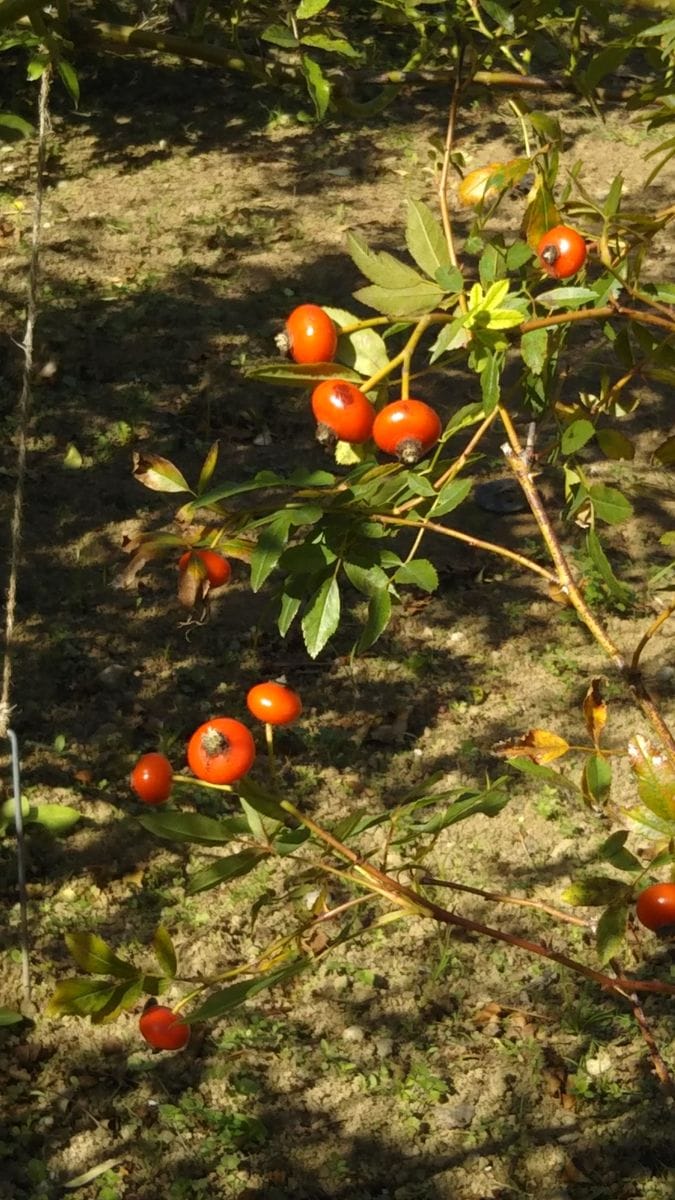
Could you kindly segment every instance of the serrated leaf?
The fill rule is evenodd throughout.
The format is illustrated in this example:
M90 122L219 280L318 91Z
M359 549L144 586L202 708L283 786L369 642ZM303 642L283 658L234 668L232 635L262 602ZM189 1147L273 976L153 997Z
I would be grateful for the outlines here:
M599 807L605 804L610 794L611 780L612 775L610 763L601 753L589 755L584 765L582 777L582 791L586 801Z
M616 489L604 484L594 484L589 488L588 493L592 501L596 517L611 525L616 525L630 518L633 513L633 507L626 497Z
M336 631L340 621L340 596L339 589L335 576L325 580L311 598L302 620L302 632L307 651L311 658L316 658Z
M151 490L168 493L191 492L192 490L182 474L172 462L158 455L147 455L133 452L133 475L138 481Z
M598 851L598 857L607 862L618 870L633 872L642 872L642 865L638 858L625 848L625 844L629 835L626 830L618 830L611 834L601 845Z
M406 230L406 244L411 256L417 264L433 281L437 273L442 267L450 271L452 265L443 229L431 210L422 200L408 200L408 216Z
M633 460L636 451L634 443L620 431L614 429L605 428L596 430L596 440L603 454L610 460Z
M392 606L391 594L388 587L377 590L370 598L368 608L367 620L357 643L358 652L362 652L370 648L379 638L387 627L391 618Z
M661 820L670 822L675 820L675 770L666 754L652 745L641 735L637 735L629 741L628 748L629 762L638 780L638 793L643 804Z
M505 262L507 270L512 271L517 270L527 262L531 260L533 252L531 247L526 242L520 241L516 241L507 249Z
M186 1017L189 1024L216 1019L235 1009L264 989L288 982L302 972L307 966L307 960L302 959L275 970L262 978L240 981L214 993L200 1006Z
M563 432L561 439L561 447L562 453L567 456L574 454L588 442L594 435L595 429L592 423L586 419L580 419L572 422Z
M483 369L480 374L480 380L484 411L487 416L496 408L499 402L501 387L501 369L503 362L503 355L494 353L489 355Z
M434 279L446 293L453 294L462 292L464 285L464 278L458 267L442 267L436 270L434 274Z
M524 333L521 338L521 354L526 365L531 372L536 375L541 375L548 357L548 331L544 329L537 329Z
M153 939L153 949L163 975L170 979L175 977L177 970L177 961L175 949L170 935L167 929L161 925L157 927Z
M389 356L385 342L379 333L374 329L361 329L340 338L337 353L341 362L359 374L368 378L386 367L389 360ZM331 310L326 307L326 311L331 316Z
M384 588L388 587L388 579L386 574L378 564L365 565L361 563L349 561L343 561L343 568L346 575L353 587L363 594L369 597Z
M435 363L443 354L467 346L470 336L467 329L470 318L469 312L458 315L453 321L442 327L430 351L430 364Z
M624 944L629 909L627 903L616 903L609 906L602 914L598 922L596 933L596 947L601 967L605 965L620 953Z
M627 886L624 882L603 876L590 876L574 882L561 894L565 903L575 906L601 907L620 900L627 894Z
M259 536L251 557L251 588L253 592L258 592L276 566L287 545L290 530L292 522L288 511L283 511L265 527Z
M318 63L312 58L307 55L302 55L302 66L310 96L314 104L317 117L321 120L325 115L330 100L331 86Z
M162 812L142 813L138 819L143 828L156 836L179 843L207 845L224 845L247 829L246 823L239 817L229 817L218 820L195 813L185 813L170 809Z
M445 294L437 286L419 277L419 282L412 286L403 288L386 288L375 285L360 289L354 293L355 297L368 307L391 317L404 317L421 315L436 309Z
M302 602L300 598L284 593L281 597L279 615L277 619L277 627L281 636L285 637L294 621L299 611Z
M218 860L195 872L188 877L186 891L188 895L194 895L213 888L231 880L249 874L263 858L268 857L265 853L247 849Z
M71 955L79 966L89 974L110 975L123 979L135 979L140 974L134 965L118 957L109 945L96 934L75 932L66 934L64 939Z
M471 479L454 479L443 486L433 507L433 515L434 519L440 516L446 515L461 505L468 496L473 486Z
M438 588L439 582L438 573L432 563L425 559L415 559L399 567L393 578L397 584L413 585L429 593L433 592Z
M142 982L140 978L133 981L121 983L113 987L105 1003L96 1009L90 1016L91 1022L96 1025L110 1023L116 1019L122 1011L134 1008L142 994Z
M379 288L389 290L406 290L420 286L431 288L432 284L411 267L405 264L387 252L377 252L370 250L364 240L352 233L347 234L347 243L349 253L361 273ZM433 289L440 294L440 288Z

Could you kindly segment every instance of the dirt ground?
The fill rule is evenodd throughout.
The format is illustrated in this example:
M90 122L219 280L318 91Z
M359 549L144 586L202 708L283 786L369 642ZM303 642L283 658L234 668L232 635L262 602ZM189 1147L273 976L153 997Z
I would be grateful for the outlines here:
M443 937L422 921L397 924L337 950L310 975L198 1033L181 1056L154 1056L140 1043L135 1013L108 1027L40 1015L56 979L72 972L62 934L91 929L142 963L158 921L170 928L187 978L241 961L282 930L278 909L264 910L252 933L250 905L282 881L269 867L204 896L185 897L186 867L206 860L198 847L169 850L139 831L126 777L139 752L161 746L181 767L186 736L217 709L244 718L247 687L282 671L304 696L305 719L280 739L282 773L302 806L328 824L359 806L391 805L433 770L450 786L476 786L509 771L489 753L493 742L534 725L555 728L575 742L582 736L581 701L592 675L607 676L612 746L643 726L589 636L528 579L483 557L428 545L442 575L436 596L410 595L386 636L360 660L348 657L360 608L314 664L294 632L282 643L270 623L264 595L252 600L243 564L206 625L185 626L171 565L145 574L136 591L116 588L125 534L168 522L172 505L133 482L131 451L165 453L193 477L212 440L222 441L221 478L242 478L262 468L326 462L314 443L304 397L245 382L241 364L271 354L280 319L301 299L347 307L360 280L343 247L347 228L392 251L401 244L407 196L433 199L428 143L443 133L445 97L414 96L368 129L300 126L258 89L246 90L208 71L119 60L82 77L82 105L76 114L55 94L45 210L42 295L12 693L27 798L75 805L83 820L65 839L31 836L28 872L36 1020L0 1032L5 1130L0 1133L1 1200L197 1200L202 1197L245 1200L669 1200L675 1193L674 1111L660 1091L628 1009L551 965L469 937ZM556 903L578 864L589 862L611 826L555 791L513 777L508 809L447 830L435 848L434 869L439 876ZM630 613L600 612L619 644L632 647L667 595L644 587L645 575L669 561L658 537L675 526L672 470L653 471L649 454L673 427L665 393L654 386L622 426L638 443L635 462L610 468L636 507L634 520L611 534L620 574L637 588ZM34 146L27 143L0 153L2 224L2 511L9 514L15 478L15 443ZM602 123L573 98L542 100L564 123L567 166L580 158L586 187L599 197L619 170L630 202L662 207L672 198L672 171L642 192L651 138L618 107ZM518 152L504 99L482 96L460 121L459 142L473 166ZM493 909L462 896L457 909L593 961L590 935L523 908ZM21 1003L14 846L8 837L0 845L0 887L8 921L0 939L0 1003ZM667 626L645 656L646 675L667 716L675 719L674 631ZM528 547L536 534L529 514L495 518L469 503L465 526ZM456 375L431 378L424 394L446 413L472 398L471 383ZM673 1005L655 998L645 1005L666 1059L673 1068ZM672 952L647 943L645 970L673 977ZM586 388L595 367L587 345L569 384ZM505 228L517 228L520 199L499 210ZM662 241L656 274L667 279L673 248ZM580 568L583 533L564 535ZM500 474L496 442L480 473ZM619 768L618 799L631 787Z

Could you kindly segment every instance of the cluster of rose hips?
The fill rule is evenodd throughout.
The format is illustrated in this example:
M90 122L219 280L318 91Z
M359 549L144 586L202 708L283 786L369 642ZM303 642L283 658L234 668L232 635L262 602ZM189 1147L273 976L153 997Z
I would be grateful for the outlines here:
M338 440L352 444L363 444L372 438L379 449L409 464L415 463L437 443L443 426L438 415L427 403L417 399L401 399L386 405L377 413L365 394L351 382L339 379L330 379L320 382L312 393L311 404L317 424L317 437L323 444L333 444ZM333 361L338 342L338 334L333 320L322 308L314 304L303 304L296 308L287 319L280 344L295 362L302 364L328 363Z
M189 740L187 748L187 762L196 779L211 784L231 784L242 778L251 769L256 753L255 742L249 729L240 721L227 717L215 717L197 728ZM269 726L289 725L298 719L302 712L302 703L298 694L285 684L275 681L267 681L254 685L247 694L246 703L252 715ZM139 1030L145 1041L156 1050L178 1050L186 1046L190 1036L190 1026L173 1010L150 1000L139 1020ZM163 804L169 799L174 778L174 771L168 758L160 752L150 752L141 756L131 772L130 785L140 800L147 805L155 806Z
M365 394L350 381L329 378L319 383L312 393L311 406L317 425L317 439L327 445L339 440L351 444L363 444L371 438L379 449L409 465L414 464L436 444L441 434L442 424L435 410L419 399L400 399L386 405L377 413ZM288 317L279 343L298 364L332 363L337 349L338 332L332 319L320 306L307 303L295 308ZM539 241L537 252L542 268L551 276L560 279L573 275L582 267L587 255L586 242L580 234L568 227L559 225L546 232Z

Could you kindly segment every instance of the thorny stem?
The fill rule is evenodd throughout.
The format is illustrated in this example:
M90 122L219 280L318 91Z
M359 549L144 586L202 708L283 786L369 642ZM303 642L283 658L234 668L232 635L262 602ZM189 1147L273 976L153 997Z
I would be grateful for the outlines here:
M359 881L370 890L385 896L400 907L415 915L430 917L440 923L503 942L559 964L622 996L627 992L642 991L675 995L675 986L656 980L635 980L622 977L613 978L544 945L463 917L442 908L426 897L362 860L354 852L300 811L289 801L283 800L281 806L340 856L353 864L355 873L362 877Z
M489 901L536 909L544 912L559 920L585 928L589 927L588 922L582 918L566 913L538 900L526 898L519 898L506 894L489 892L475 887L451 881L441 880L428 875L423 875L418 882L424 885L446 888L478 896Z
M434 532L452 539L458 540L474 547L505 558L537 574L550 583L558 584L558 578L553 572L520 554L500 545L484 541L466 533L426 520L415 521L408 518L397 517L392 515L375 513L371 519L380 523Z
M675 600L669 606L660 613L644 633L638 644L632 657L630 669L634 672L638 671L640 657L645 647L649 641L675 611Z
M521 486L555 566L559 585L596 641L615 664L623 678L627 681L633 696L644 715L661 739L671 762L675 766L675 738L648 692L643 681L632 666L628 664L617 646L599 623L585 601L573 577L566 558L554 531L527 463L523 449L508 412L500 407L500 416L507 432L508 442L502 449L507 462Z

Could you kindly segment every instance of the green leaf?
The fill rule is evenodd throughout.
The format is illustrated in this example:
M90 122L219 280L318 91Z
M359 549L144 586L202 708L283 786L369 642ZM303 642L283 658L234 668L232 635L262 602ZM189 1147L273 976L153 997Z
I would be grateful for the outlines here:
M405 481L409 490L413 495L430 498L436 498L438 493L426 476L419 474L412 470L405 472Z
M22 1014L0 1006L0 1027L10 1026L21 1022L26 1019Z
M604 217L608 219L612 218L618 210L624 183L623 176L620 174L614 178L602 209Z
M133 475L138 481L151 490L167 493L188 492L192 491L183 475L173 463L160 456L133 452Z
M425 559L416 559L402 565L395 573L394 580L397 584L406 584L415 586L429 593L435 592L439 584L438 574L431 562Z
M358 652L362 652L370 648L380 637L388 625L391 618L392 606L391 594L388 587L380 589L371 595L369 602L366 622L356 645Z
M387 812L374 814L370 811L364 808L351 813L340 821L334 828L333 833L336 838L342 842L346 841L351 837L355 837L367 830L391 819L391 813Z
M17 115L5 112L0 112L0 139L7 141L14 141L24 137L30 136L35 132L34 127L27 121Z
M216 1019L237 1008L264 989L288 982L302 972L308 965L307 960L301 959L277 969L262 978L240 981L212 994L205 1002L185 1018L190 1024L198 1022Z
M33 818L34 822L42 826L55 836L62 835L70 831L77 822L81 820L82 814L71 806L58 804L37 805Z
M363 239L352 233L348 233L347 238L348 251L359 271L368 279L382 289L391 290L407 290L421 286L428 289L432 288L436 292L442 295L439 288L433 288L432 284L412 268L386 252L372 252Z
M277 627L282 638L286 636L299 611L302 602L300 598L284 593L281 597L279 615L277 621Z
M521 351L524 362L530 371L536 375L541 375L548 359L548 331L544 329L536 329L523 334L521 340Z
M385 342L379 333L374 329L369 328L355 331L340 338L337 353L341 362L358 373L368 378L384 368L390 359ZM328 315L332 315L332 309L324 307Z
M156 930L153 939L153 949L163 975L170 979L175 977L177 970L177 961L175 949L168 930L160 924Z
M448 353L466 346L469 339L467 328L471 315L467 312L459 315L451 322L443 326L431 348L429 361L431 365L437 361L444 353Z
M419 276L419 282L409 287L392 289L378 286L371 286L358 290L354 295L365 305L390 317L404 317L421 315L435 309L443 298L444 292L435 285Z
M140 975L134 965L118 957L109 945L96 934L82 933L67 933L64 938L69 951L79 967L90 974L99 975L111 975L123 979L136 979Z
M585 419L579 419L571 423L563 432L561 440L561 447L562 453L566 456L572 455L585 445L594 435L595 429L592 423Z
M443 229L431 210L424 202L417 200L408 200L408 217L406 229L406 243L411 256L422 270L433 280L437 280L437 272L442 268L450 270L452 266Z
M63 58L59 58L58 65L58 70L62 80L76 107L78 105L80 94L79 80L76 72L72 65Z
M298 45L298 41L295 36L289 28L280 24L274 24L267 27L260 36L263 40L286 49L295 49Z
M603 805L609 798L612 774L610 763L602 754L596 753L588 757L584 765L582 780L582 791L586 800L597 805Z
M629 52L629 45L624 41L606 47L593 56L582 77L583 82L589 90L594 90L602 78L608 75L614 74L617 68L622 65Z
M242 373L246 378L296 388L306 386L313 386L326 379L342 379L359 384L360 376L341 362L310 364L298 364L279 358L266 360L259 360L242 368Z
M461 821L478 814L494 817L505 807L510 797L501 785L504 780L499 780L489 788L479 793L470 794L463 798L454 800L443 812L435 815L425 822L413 824L414 833L424 835L435 834Z
M603 454L610 460L633 460L636 451L634 443L620 431L614 429L605 428L596 430L596 440Z
M207 845L223 845L247 829L246 823L240 817L229 817L219 820L195 813L184 813L171 809L161 812L145 813L138 817L140 825L154 835L174 842Z
M593 530L589 530L586 539L586 549L592 562L606 587L612 596L621 601L628 602L631 597L631 590L617 579L605 554L597 534Z
M493 353L488 356L485 366L480 375L481 391L483 398L484 411L486 416L493 412L499 402L501 386L501 370L503 363L503 354Z
M237 782L237 791L241 798L258 813L273 820L283 823L287 818L287 814L280 804L276 796L272 795L249 778Z
M495 0L479 0L480 6L507 34L513 34L515 30L515 18L513 13Z
M530 246L525 242L521 241L517 241L510 246L506 253L506 266L509 271L514 271L532 259L533 252Z
M596 933L596 947L601 967L604 966L621 952L625 937L629 909L627 903L616 903L609 906L602 914L598 922Z
M276 566L287 545L292 520L289 511L282 511L276 518L267 525L260 535L251 557L251 588L254 593L259 591Z
M388 588L388 579L386 574L378 564L364 565L358 562L344 561L343 566L346 575L352 585L356 590L369 597L384 588Z
M558 771L550 767L535 763L525 756L509 758L508 765L527 775L533 776L540 781L556 788L561 791L578 799L580 792L578 785Z
M665 753L649 744L644 737L638 735L628 743L629 762L638 780L638 793L643 804L661 820L672 822L675 818L675 771Z
M302 45L306 45L318 49L323 50L328 53L336 53L348 58L357 59L361 57L360 52L353 47L346 39L330 37L324 34L313 34L311 35L303 35L300 40Z
M633 507L626 497L616 489L604 484L594 484L590 488L588 493L592 501L595 514L598 518L611 525L616 525L630 518L633 513Z
M590 302L597 303L597 295L595 291L585 287L560 287L541 293L536 296L537 303L541 303L551 308L578 308Z
M575 906L601 907L623 899L627 893L627 886L624 882L602 876L590 876L574 882L562 893L562 899L568 904Z
M268 856L263 852L247 849L218 860L195 872L189 876L186 889L187 895L193 895L213 888L232 879L247 875L256 867L261 860Z
M454 479L443 486L439 492L438 499L433 507L433 517L437 518L448 513L461 505L470 493L473 482L469 479Z
M219 442L215 441L211 446L205 458L201 469L197 486L197 493L199 497L205 491L209 484L214 473L217 464L219 451Z
M113 985L109 981L77 977L59 981L46 1007L46 1015L54 1017L66 1014L73 1014L82 1016L91 1015L108 1006L118 991L118 985Z
M675 464L675 434L660 444L653 453L653 458L662 465L669 466Z
M464 279L460 270L456 267L439 267L434 274L434 279L444 291L450 294L462 293L464 285Z
M110 1023L116 1019L122 1011L129 1010L135 1007L142 993L142 980L139 978L133 981L121 983L112 987L106 1001L91 1014L91 1022L96 1025Z
M320 120L325 116L330 98L331 87L318 63L308 55L302 55L302 66L310 96L314 104L317 116Z
M293 853L302 845L307 841L310 836L310 831L305 828L289 829L284 826L273 839L273 845L275 852L281 856L286 856Z
M328 6L330 0L300 0L296 12L296 18L300 20L307 19L315 16Z
M642 865L635 855L625 848L625 844L629 835L626 830L618 830L611 834L600 846L598 852L598 857L619 870L639 873L642 869Z
M307 651L311 658L316 658L336 631L340 621L340 597L339 588L335 577L331 576L323 582L311 599L302 620L302 632Z

